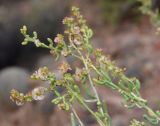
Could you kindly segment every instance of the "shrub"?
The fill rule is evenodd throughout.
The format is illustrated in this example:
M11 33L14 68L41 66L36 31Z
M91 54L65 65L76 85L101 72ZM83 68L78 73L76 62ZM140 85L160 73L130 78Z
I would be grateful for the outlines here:
M154 124L158 124L160 117L160 111L153 111L148 105L147 100L143 99L140 94L140 83L138 79L134 78L128 78L124 73L125 69L120 68L116 66L114 62L110 60L109 56L104 55L101 49L94 49L91 44L91 39L93 35L93 31L88 27L86 21L80 13L78 8L72 6L71 12L71 16L64 18L63 23L66 27L66 28L63 34L57 34L54 40L47 38L48 44L43 43L39 40L36 32L33 32L33 37L27 33L27 28L25 25L21 30L21 32L25 38L21 45L26 45L30 43L34 43L36 47L40 47L44 48L49 49L52 55L56 56L56 61L61 56L67 57L70 56L75 57L78 61L84 63L82 67L75 66L76 68L73 73L72 66L66 62L64 62L57 67L61 71L62 75L60 79L57 79L54 73L49 71L47 67L39 68L31 77L32 79L45 81L50 84L48 88L41 86L37 87L30 92L26 94L21 93L14 89L11 92L11 99L18 105L22 105L27 102L30 102L34 100L43 100L45 92L53 93L57 96L51 102L56 105L61 109L67 111L71 114L71 122L72 126L76 126L77 120L79 125L84 126L83 122L80 119L74 108L74 103L77 102L91 114L95 118L99 125L104 126L111 126L111 119L108 113L104 102L100 98L95 86L102 86L105 88L109 88L113 90L118 92L122 97L124 101L124 107L131 108L137 107L143 109L145 112L144 117L149 123ZM147 125L143 122L140 122L136 120L131 121L131 126L143 126ZM89 103L96 104L96 110L92 110L89 105ZM56 87L61 87L63 90L63 92L59 92ZM82 90L86 93L87 94L82 94Z

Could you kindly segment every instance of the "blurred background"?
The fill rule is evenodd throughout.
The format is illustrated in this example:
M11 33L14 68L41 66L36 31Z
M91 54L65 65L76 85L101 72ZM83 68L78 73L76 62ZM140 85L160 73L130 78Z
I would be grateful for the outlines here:
M44 0L0 0L0 126L70 126L70 119L67 113L61 111L55 106L50 103L53 96L49 95L47 97L44 101L30 103L18 108L9 98L9 91L14 88L22 92L27 92L40 83L30 80L30 75L40 67L47 65L51 70L56 71L58 63L55 63L54 58L50 55L48 50L36 48L35 46L31 44L27 46L20 46L23 38L19 31L21 26L25 25L29 28L29 32L37 31L40 39L45 42L47 37L54 39L55 35L63 31L62 19L69 14L69 8L73 5L80 7L81 12L87 20L89 25L94 31L93 43L94 47L102 48L107 55L111 55L111 58L116 61L119 66L127 68L126 74L131 77L134 76L141 80L141 95L149 101L149 105L155 110L160 108L160 60L160 37L155 34L155 29L151 23L149 17L141 14L138 8L141 4L133 0ZM106 103L112 118L113 126L128 126L131 118L142 119L142 111L138 109L128 110L123 107L121 97L116 93L110 90L98 88L101 97ZM95 121L87 112L80 108L76 108L81 118L87 126L97 126ZM160 0L152 0L153 11L160 7ZM72 62L73 59L67 59Z

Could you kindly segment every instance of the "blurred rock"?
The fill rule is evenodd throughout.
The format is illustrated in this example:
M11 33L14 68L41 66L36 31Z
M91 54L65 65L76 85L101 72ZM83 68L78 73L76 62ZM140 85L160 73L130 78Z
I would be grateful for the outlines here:
M133 64L132 67L127 67L126 75L129 77L134 77L138 78L142 83L143 81L144 75L142 73L143 69L142 71L143 65L142 67L143 64L138 62L138 63Z
M36 49L34 45L32 45L32 44L27 47L22 47L20 43L22 41L23 41L22 37L20 34L19 30L22 25L27 25L29 29L29 34L33 31L37 31L39 35L39 37L42 41L46 41L46 38L49 37L53 38L57 32L60 32L62 28L62 24L61 22L63 18L67 11L66 10L66 1L62 0L46 0L45 2L42 0L30 0L26 1L24 0L22 1L18 1L11 4L6 2L0 5L0 39L1 43L0 50L0 69L1 69L6 66L15 64L18 62L23 62L27 67L27 63L31 61L32 57L34 57L34 61L35 60L37 59L33 56L36 55L35 51L36 52L41 51L43 50ZM24 59L28 59L27 61Z
M70 126L70 117L69 113L65 112L66 111L61 110L57 107L54 112L54 113L50 118L49 125L47 126L53 126L54 123L54 126Z
M3 100L6 104L14 106L14 102L13 104L12 102L9 97L10 97L10 91L13 89L15 89L21 92L26 93L28 91L29 87L28 85L29 75L28 71L22 68L16 67L11 67L4 69L0 71L0 100ZM4 104L3 105L4 107Z
M47 66L49 70L49 71L54 72L57 79L60 79L62 77L62 73L58 70L58 67L63 61L66 62L66 59L64 57L60 57L60 59L56 61L55 60L55 56L54 58L51 54L49 55L44 55L38 59L36 66L38 70L39 67L42 67Z
M50 54L48 55L44 55L40 57L37 61L36 66L37 68L47 66L51 71L52 69L52 71L56 69L58 67L55 65L59 65L56 63L58 62L54 60L56 59Z
M36 106L37 106L39 112L40 110L43 114L48 115L52 114L55 106L52 102L51 104L51 102L54 97L54 96L53 92L52 94L47 94L44 100L40 101L38 101Z
M9 126L47 126L47 122L44 117L45 116L40 113L41 112L36 111L34 107L30 104L25 104L27 105L22 106L20 109L9 115L8 119L5 120L8 120L4 123L11 125ZM5 124L4 126L6 126Z
M126 126L126 125L129 120L129 118L125 115L120 115L116 114L118 115L112 118L112 125L115 126Z

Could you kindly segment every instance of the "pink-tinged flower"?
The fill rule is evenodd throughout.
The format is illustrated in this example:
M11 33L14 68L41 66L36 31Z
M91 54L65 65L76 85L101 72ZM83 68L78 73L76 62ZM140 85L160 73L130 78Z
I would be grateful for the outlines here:
M39 86L41 87L38 87L34 89L33 88L32 94L32 98L35 100L43 100L45 96L44 95L44 94L46 90L46 88Z
M57 34L57 35L54 40L55 43L60 43L64 41L64 36L61 34Z
M58 37L55 37L54 41L55 43L59 43L60 41Z

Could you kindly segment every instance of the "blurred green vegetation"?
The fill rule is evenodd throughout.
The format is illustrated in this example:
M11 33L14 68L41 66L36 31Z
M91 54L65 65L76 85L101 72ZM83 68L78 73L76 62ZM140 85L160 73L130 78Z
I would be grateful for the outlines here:
M125 21L123 20L135 21L139 18L140 12L138 8L140 6L140 2L138 2L135 0L101 0L100 3L103 12L102 15L106 23L114 25L118 23Z
M142 15L143 14L144 14L149 16L153 25L157 27L158 26L159 28L160 24L160 12L159 14L160 6L160 1L158 0L113 0L100 0L99 2L102 9L102 15L104 19L105 22L112 25L116 25L120 23L124 23L122 22L127 21L134 22L139 20Z
M158 0L139 0L137 1L141 2L142 6L140 8L141 12L144 14L149 16L153 25L156 27L160 27L160 1Z

